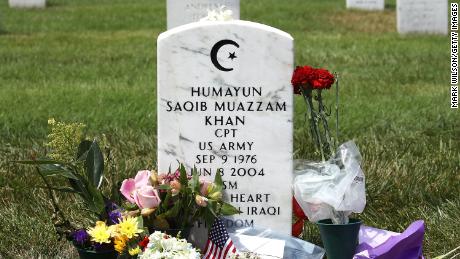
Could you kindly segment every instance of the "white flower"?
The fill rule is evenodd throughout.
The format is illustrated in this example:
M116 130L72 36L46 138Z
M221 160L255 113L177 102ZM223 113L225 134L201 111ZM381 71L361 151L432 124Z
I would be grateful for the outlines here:
M200 254L197 250L193 248L191 244L184 239L179 239L167 235L158 231L157 231L149 236L149 243L147 247L143 253L139 255L140 259L198 259L200 258Z
M233 12L230 10L226 9L226 7L225 6L221 6L218 10L208 10L208 12L207 16L199 20L202 21L229 21L233 20Z

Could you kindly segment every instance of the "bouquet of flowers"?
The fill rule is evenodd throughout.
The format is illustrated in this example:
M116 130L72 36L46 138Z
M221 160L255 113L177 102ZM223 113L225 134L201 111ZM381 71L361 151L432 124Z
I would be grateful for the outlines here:
M144 251L139 254L139 259L151 259L174 258L193 259L197 259L201 258L200 252L193 248L191 244L184 239L177 238L163 233L159 231L156 231L148 237L148 241Z
M125 179L122 183L120 191L126 199L128 203L127 208L133 215L142 215L146 224L151 232L155 230L170 231L174 235L179 231L183 231L187 235L187 230L198 220L204 220L209 228L218 216L227 216L239 213L239 210L222 200L223 183L220 173L216 173L214 182L209 182L198 177L197 169L193 169L190 175L181 163L176 171L162 174L159 174L154 171L143 170L138 172L135 178Z
M53 118L48 120L51 130L46 144L50 152L41 158L35 158L16 162L35 166L35 170L45 185L37 187L46 189L53 208L53 214L52 218L56 232L61 238L65 238L73 243L81 255L88 252L102 253L111 258L115 258L120 255L128 257L133 256L140 252L141 248L138 244L143 238L144 229L141 217L135 217L128 215L124 209L114 203L118 196L118 188L112 176L109 188L102 189L103 178L105 178L106 164L112 162L109 148L105 148L106 158L97 140L87 140L83 132L85 125L78 123L70 123L56 122ZM88 228L83 228L76 221L67 217L57 199L57 192L70 195L70 199L76 198L79 210L89 212L84 215L85 218L78 221L96 221L95 226ZM54 178L63 178L64 182L59 180ZM107 142L103 136L102 143Z
M35 170L45 185L37 187L46 189L53 208L53 222L57 234L73 243L83 258L82 254L94 253L105 254L110 258L122 257L127 258L135 256L142 252L150 241L144 236L148 231L177 229L174 236L192 226L195 221L201 219L211 226L217 217L240 213L237 209L222 200L223 183L221 176L218 172L213 183L199 178L195 168L189 175L182 164L176 171L160 174L153 171L139 171L136 176L117 184L112 170L109 178L105 177L105 171L113 169L113 158L109 148L101 148L98 141L85 139L83 132L85 126L80 123L67 124L50 119L51 132L46 145L50 151L46 156L15 162L35 166ZM80 211L86 211L84 219L76 220L69 218L61 207L56 195L58 192L76 200ZM168 249L172 252L183 247L179 246L169 247L170 241L162 242L163 249ZM120 201L121 195L126 198L126 206L120 206L113 202ZM81 227L89 221L96 222L92 227ZM104 136L101 142L106 143ZM110 186L102 186L106 182Z

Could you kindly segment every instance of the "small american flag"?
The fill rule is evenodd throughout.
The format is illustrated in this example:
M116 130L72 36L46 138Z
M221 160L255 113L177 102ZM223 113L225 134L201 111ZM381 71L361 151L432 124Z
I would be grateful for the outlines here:
M236 249L226 229L222 220L216 219L211 228L208 238L204 254L203 259L223 259L227 258L227 255L234 254L236 253Z

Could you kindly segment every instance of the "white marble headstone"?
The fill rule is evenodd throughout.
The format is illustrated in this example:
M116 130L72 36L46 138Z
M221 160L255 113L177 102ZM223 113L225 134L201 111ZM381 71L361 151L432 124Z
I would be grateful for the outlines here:
M448 34L448 4L447 0L397 0L397 24L398 32L402 34L413 33L421 33L444 34Z
M293 92L290 83L293 70L293 38L287 33L265 25L244 21L231 21L229 22L203 22L190 24L162 33L158 39L158 165L159 172L167 172L169 167L176 168L178 160L185 163L188 168L195 166L200 170L202 176L212 181L218 168L222 168L225 187L225 199L241 210L242 214L225 220L226 227L267 227L287 235L291 234L292 208L292 194L291 189L293 164Z
M348 10L349 9L353 9L370 10L384 10L385 6L385 0L347 0L346 2Z
M240 17L240 0L167 0L167 28L168 30L175 27L193 22L197 22L208 14L208 10L216 10L223 6L227 9L233 11L233 19L238 20Z
M9 6L12 8L45 8L46 6L46 0L9 0Z

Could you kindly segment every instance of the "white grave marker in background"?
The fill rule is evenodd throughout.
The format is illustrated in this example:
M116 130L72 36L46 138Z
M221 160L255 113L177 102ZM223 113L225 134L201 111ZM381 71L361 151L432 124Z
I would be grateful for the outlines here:
M239 19L240 15L240 5L239 0L167 0L167 30L175 27L193 22L197 22L208 14L208 10L218 10L221 6L225 6L229 10L233 11L233 19Z
M371 10L384 10L385 6L385 0L347 0L346 2L347 8L352 9Z
M398 32L402 34L411 33L423 33L444 34L448 34L448 4L447 0L397 0L397 24Z
M225 199L241 210L243 214L224 220L227 227L266 227L287 235L291 234L292 211L293 127L293 92L290 82L293 70L293 38L287 33L265 25L244 21L231 21L229 22L203 22L190 24L162 33L158 39L158 167L160 172L167 172L169 167L176 168L178 160L185 163L188 168L196 166L204 177L212 180L218 168L223 168L223 178L226 188Z
M46 6L46 0L9 0L9 6L12 8L45 8Z

